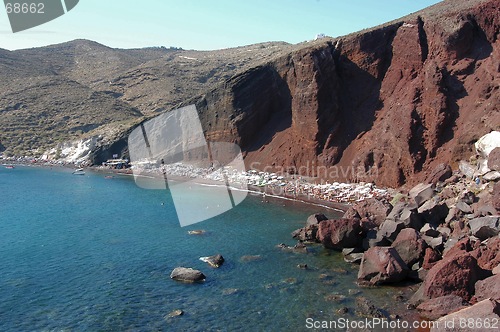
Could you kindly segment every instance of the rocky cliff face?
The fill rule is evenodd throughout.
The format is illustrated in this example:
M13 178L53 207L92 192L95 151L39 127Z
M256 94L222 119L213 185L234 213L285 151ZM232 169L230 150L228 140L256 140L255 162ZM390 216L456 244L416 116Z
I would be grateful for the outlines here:
M112 49L89 41L76 41L43 48L10 52L0 49L0 78L10 83L0 86L0 148L12 153L52 148L58 142L90 135L97 130L105 133L110 124L122 124L121 134L114 135L115 140L97 148L91 159L97 164L112 154L126 155L126 134L140 121L182 104L196 103L208 140L235 142L241 146L248 167L296 173L331 180L372 181L380 185L396 187L403 184L421 182L438 164L447 163L456 169L456 161L469 156L471 143L492 130L500 128L500 76L499 5L497 0L446 0L420 12L369 30L336 39L327 38L296 45L268 43L225 50L204 52L157 48L137 50Z
M206 94L196 102L209 139L233 141L241 145L248 167L261 168L272 165L277 170L284 169L311 176L319 176L324 178L373 181L380 185L394 186L421 181L437 164L445 162L454 166L459 159L469 156L471 143L484 134L500 127L500 94L499 89L500 75L499 6L497 1L485 0L462 2L449 0L403 19L362 33L316 43L249 70L228 80L224 85Z

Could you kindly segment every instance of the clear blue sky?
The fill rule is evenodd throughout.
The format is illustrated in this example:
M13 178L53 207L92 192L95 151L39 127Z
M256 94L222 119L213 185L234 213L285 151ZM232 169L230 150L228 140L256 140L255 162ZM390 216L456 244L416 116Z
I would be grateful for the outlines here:
M283 41L295 43L313 39L316 34L322 33L334 37L343 35L383 23L422 9L439 1L433 0L238 0L80 0L79 4L72 10L63 16L45 24L20 33L12 34L4 7L0 9L0 48L9 49L29 48L58 43L80 38L92 40L112 47L129 48L152 46L174 46L186 49L208 50L232 47L267 41Z

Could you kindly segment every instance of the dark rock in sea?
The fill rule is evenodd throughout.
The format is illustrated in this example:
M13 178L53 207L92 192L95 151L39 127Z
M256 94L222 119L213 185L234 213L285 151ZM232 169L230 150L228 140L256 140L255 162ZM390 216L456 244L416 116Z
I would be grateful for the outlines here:
M204 230L192 230L187 232L189 233L187 234L192 235L202 235L206 234L206 231Z
M184 314L184 311L179 309L175 310L174 310L164 317L167 318L171 318L181 316Z
M500 147L497 147L491 151L488 157L488 168L494 171L500 171Z
M421 317L430 320L435 320L448 314L466 307L468 303L464 299L459 296L455 295L447 295L428 300L420 304L417 308Z
M434 196L435 192L434 188L435 188L434 184L428 184L420 183L413 187L409 192L409 197L415 201L415 202L419 207L427 201Z
M308 225L308 226L298 229L291 233L292 237L300 241L307 242L316 242L317 240L317 235L318 225Z
M488 276L488 272L482 269L478 266L477 261L470 253L465 253L461 255L456 255L449 257L445 257L434 265L429 271L421 287L422 291L422 296L421 300L431 299L452 294L459 296L468 302L474 293L474 286L476 282Z
M484 240L497 235L500 233L500 217L496 216L487 216L473 219L469 221L469 225L472 234L481 240Z
M364 254L358 273L358 283L361 285L377 285L387 283L395 283L404 280L407 276L410 270L393 247L374 247L367 250Z
M405 263L409 267L420 261L422 261L425 254L426 244L417 231L411 228L406 228L401 231L393 243L392 246L398 253L401 258Z
M360 297L362 296L356 298L356 314L361 317L385 318L389 318L389 314L385 311L376 307L371 301L364 297Z
M201 271L190 268L181 267L177 267L170 273L170 278L176 280L176 281L189 282L198 282L203 281L207 278L206 277Z
M436 321L436 324L431 328L430 332L453 332L457 331L464 332L469 332L486 331L491 330L492 324L498 324L493 322L499 322L500 318L500 302L495 300L487 299L472 306L460 310L442 317ZM473 324L467 325L457 326L459 322L470 322ZM445 327L447 326L446 322L455 322L454 327ZM490 322L490 329L486 328L483 322ZM481 327L478 328L479 324L476 322L481 322Z
M477 281L475 285L475 292L474 299L477 301L481 301L489 298L500 301L500 274L497 274L485 279Z
M320 221L327 220L329 219L323 214L321 213L317 213L308 217L307 221L306 222L306 227L309 226L314 225L318 225Z
M307 253L308 251L306 246L304 243L299 241L297 244L292 247L293 246L289 246L283 243L278 244L276 247L281 249L283 250L290 251L298 253Z
M323 244L325 248L340 250L344 248L360 247L363 239L362 234L363 230L358 219L338 219L334 220L329 220L321 221L318 228L317 239Z
M445 181L445 180L449 179L452 175L452 171L451 166L445 163L440 163L433 169L429 176L429 178L428 182L435 185L436 183Z
M222 255L218 254L214 255L205 257L200 257L200 260L209 264L211 267L218 268L223 264L225 260Z

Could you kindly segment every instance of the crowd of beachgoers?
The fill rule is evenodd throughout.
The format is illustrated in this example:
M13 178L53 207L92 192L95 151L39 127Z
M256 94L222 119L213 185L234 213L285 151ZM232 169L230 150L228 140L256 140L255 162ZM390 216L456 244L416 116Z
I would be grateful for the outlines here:
M347 203L359 201L370 198L387 198L391 196L389 190L378 188L372 183L345 183L322 181L319 183L306 177L295 175L274 173L255 170L240 170L227 166L215 169L212 167L202 168L187 164L178 163L147 169L131 166L135 175L146 175L157 176L163 174L170 176L195 179L202 181L212 181L218 183L225 183L233 187L247 187L271 194L280 196L295 197L305 197L337 203Z
M350 183L330 182L323 180L313 179L297 175L275 173L256 170L239 170L228 166L215 168L211 167L204 168L182 163L175 163L157 167L145 167L133 166L129 169L113 170L119 173L126 173L144 176L173 176L181 178L197 179L201 181L211 181L222 184L226 183L233 187L248 188L279 196L308 198L321 200L336 203L350 203L370 198L387 198L391 196L389 190L376 187L373 183ZM34 164L46 166L85 167L81 164L65 163L59 161L41 160L34 158L4 158L2 163L6 164L10 162L25 164ZM110 168L105 166L97 166L93 168L100 170Z

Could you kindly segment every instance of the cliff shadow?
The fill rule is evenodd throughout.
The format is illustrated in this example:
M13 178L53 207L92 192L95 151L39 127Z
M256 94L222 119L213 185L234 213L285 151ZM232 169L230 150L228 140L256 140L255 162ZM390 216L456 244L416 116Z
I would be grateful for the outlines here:
M340 116L342 125L338 134L338 138L331 141L328 147L335 146L340 147L340 154L336 160L341 159L345 150L353 141L362 136L362 134L371 130L376 119L376 113L384 107L381 97L381 87L385 76L393 61L393 48L392 44L400 24L397 23L363 35L356 46L350 45L349 49L342 45L336 50L334 58L337 69L337 78L339 82L339 96ZM353 50L365 56L356 63L349 58L353 58L357 55ZM348 49L344 52L342 48Z
M251 152L257 150L271 142L277 133L291 127L292 123L292 97L287 83L272 66L264 66L246 72L244 79L240 80L232 89L234 94L233 107L240 119L234 122L240 138L240 145L243 151Z

